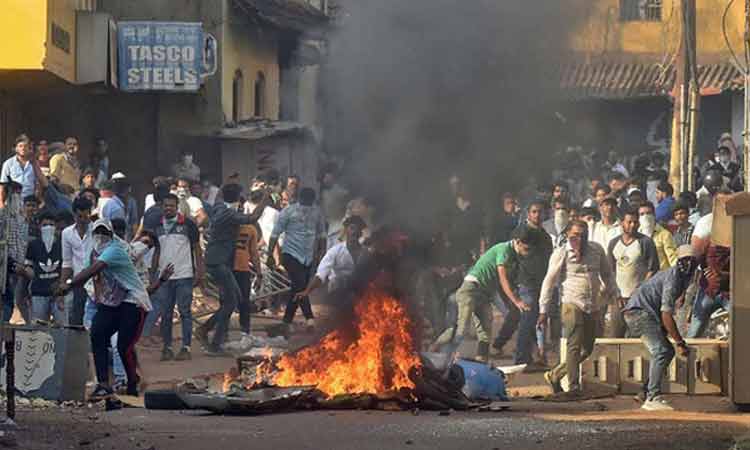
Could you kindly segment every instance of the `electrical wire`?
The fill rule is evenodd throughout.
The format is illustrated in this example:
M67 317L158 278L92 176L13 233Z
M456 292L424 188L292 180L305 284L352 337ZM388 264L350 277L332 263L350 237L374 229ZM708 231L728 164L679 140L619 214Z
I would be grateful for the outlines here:
M727 33L727 17L730 10L735 0L730 0L727 5L723 14L722 21L722 31L725 41L727 47L738 70L740 70L744 75L748 74L750 64L748 64L748 54L747 43L745 44L746 50L745 49L746 57L746 65L741 64L739 59L732 46Z

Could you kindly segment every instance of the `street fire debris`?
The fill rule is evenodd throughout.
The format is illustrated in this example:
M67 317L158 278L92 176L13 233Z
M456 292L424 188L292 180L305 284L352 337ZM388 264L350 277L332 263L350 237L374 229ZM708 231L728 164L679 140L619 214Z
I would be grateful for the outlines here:
M460 366L454 365L447 369L435 366L430 360L419 355L410 334L411 322L404 306L396 299L378 290L370 289L360 299L355 307L355 335L349 340L340 329L332 331L315 344L289 354L274 354L270 350L264 355L246 355L238 359L238 367L229 371L225 376L221 393L210 393L207 387L188 384L178 390L178 395L189 408L202 409L225 414L259 414L295 410L324 409L375 409L392 411L422 409L446 410L450 409L465 410L490 403L469 400L462 390L465 384L464 373Z

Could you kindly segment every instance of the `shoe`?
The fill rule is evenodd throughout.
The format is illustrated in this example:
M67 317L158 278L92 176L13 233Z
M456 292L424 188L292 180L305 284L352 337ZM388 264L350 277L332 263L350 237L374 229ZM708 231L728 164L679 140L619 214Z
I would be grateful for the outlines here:
M112 387L113 392L118 395L121 395L126 394L127 388L127 382L125 381L116 381Z
M563 392L563 390L561 384L557 381L553 381L552 378L552 371L548 371L543 374L544 379L551 388L553 392L553 394L558 394L562 392Z
M175 356L171 348L167 347L165 347L162 351L160 361L169 361L174 360Z
M174 358L177 361L181 361L192 360L190 351L187 347L183 347L179 352Z
M88 400L90 402L98 402L102 400L110 399L115 395L112 389L104 385L98 384L92 393L89 395Z
M641 408L642 409L648 411L674 411L674 408L664 399L660 396L655 397L655 398L645 401Z
M584 394L580 388L574 388L569 391L565 392L561 392L553 395L557 401L569 402L567 401L576 401L580 400L584 398Z
M306 319L305 324L305 330L308 332L313 332L315 329L314 319Z
M131 396L138 397L138 385L136 384L132 384L127 386L126 391L126 395Z
M234 357L234 355L228 352L222 348L212 347L211 347L206 350L206 356L211 357Z
M206 349L210 346L208 338L208 331L202 326L198 326L193 333L193 337L199 342L204 349Z
M642 404L646 402L647 398L647 396L645 392L641 391L632 398L637 402Z

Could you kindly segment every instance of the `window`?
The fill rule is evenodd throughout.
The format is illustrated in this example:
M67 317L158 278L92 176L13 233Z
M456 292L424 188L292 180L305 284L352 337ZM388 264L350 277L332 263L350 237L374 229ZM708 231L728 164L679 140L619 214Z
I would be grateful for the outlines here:
M626 22L631 21L655 21L657 22L662 20L662 0L620 0L620 21Z
M242 119L242 115L243 85L244 84L242 70L237 69L234 76L233 80L232 91L232 122L237 123Z
M254 87L254 116L259 117L264 117L265 111L265 100L266 92L265 94L266 84L265 76L262 72L258 72Z

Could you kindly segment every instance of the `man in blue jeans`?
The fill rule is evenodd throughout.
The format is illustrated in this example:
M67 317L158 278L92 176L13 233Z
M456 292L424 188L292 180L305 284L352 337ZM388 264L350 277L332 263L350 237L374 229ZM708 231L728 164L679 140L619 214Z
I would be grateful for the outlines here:
M208 356L230 356L222 349L227 336L230 317L237 306L241 295L240 289L233 273L235 248L240 225L252 224L257 221L266 205L267 199L263 200L259 206L249 215L242 214L238 210L242 186L235 184L227 184L222 187L223 202L216 202L210 214L211 221L205 259L207 273L211 276L220 290L219 300L220 308L205 324L196 329L195 336L206 348ZM209 344L208 333L216 327L212 340Z
M631 297L623 309L623 317L632 336L640 336L651 355L649 376L645 386L646 396L642 409L650 411L672 411L672 407L661 395L661 386L664 375L675 354L675 350L668 337L673 339L680 355L684 357L688 356L688 347L680 334L673 316L676 311L678 299L683 297L697 266L697 262L694 249L687 244L678 248L678 260L676 266L658 273L640 286Z
M542 216L545 208L544 202L536 201L531 203L528 209L526 222L520 225L518 229L524 229L528 238L529 249L528 254L518 258L517 271L513 285L514 295L503 292L501 294L510 313L505 317L503 325L493 345L499 352L518 328L516 351L514 357L515 364L528 364L527 371L533 371L539 368L532 364L532 354L536 338L537 323L539 312L539 297L541 286L547 271L548 264L553 248L552 238L543 228ZM511 301L514 296L521 300L528 308L521 310Z
M189 218L178 212L179 198L173 194L166 194L162 200L163 217L156 231L159 241L159 273L171 264L174 268L174 272L168 281L163 284L157 292L162 312L161 335L163 340L162 361L191 359L190 349L192 332L192 317L191 310L194 282L203 278L203 263L201 250L198 244L199 232L195 223ZM176 357L172 349L173 326L172 315L176 304L180 314L182 333L182 346Z

